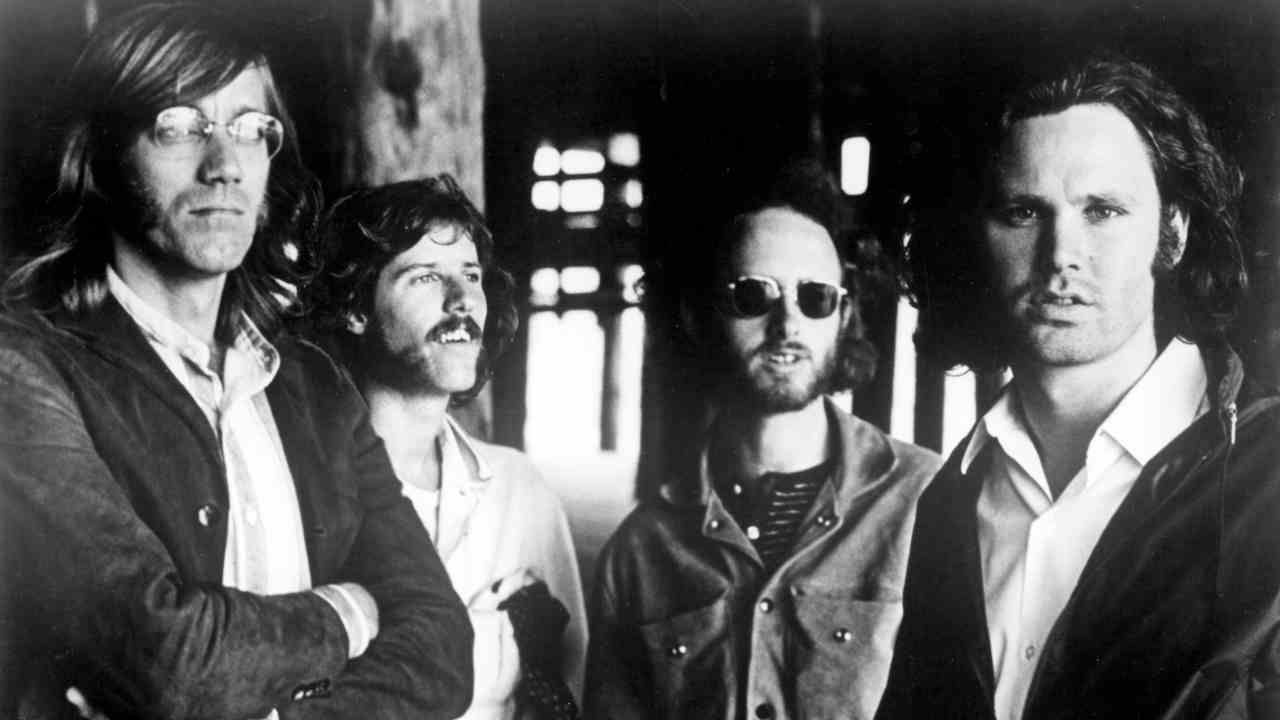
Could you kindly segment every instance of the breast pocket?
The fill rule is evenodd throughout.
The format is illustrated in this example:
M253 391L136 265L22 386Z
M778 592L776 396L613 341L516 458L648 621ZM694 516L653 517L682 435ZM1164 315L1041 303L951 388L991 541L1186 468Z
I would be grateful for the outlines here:
M707 719L727 716L736 683L730 634L729 599L727 595L706 606L667 618L640 625L639 631L647 651L653 689L653 708L662 708L662 717Z
M903 612L901 601L872 601L855 599L853 591L810 587L793 596L795 632L791 648L794 662L798 718L868 720L873 717L886 685L896 634Z

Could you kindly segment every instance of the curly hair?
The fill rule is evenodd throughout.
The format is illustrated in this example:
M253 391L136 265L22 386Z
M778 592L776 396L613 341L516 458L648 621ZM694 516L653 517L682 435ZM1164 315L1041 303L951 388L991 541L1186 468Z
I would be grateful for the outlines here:
M242 264L229 273L218 322L218 334L225 339L241 310L269 337L277 333L294 301L292 289L308 279L302 244L314 230L320 206L319 185L302 164L293 125L274 82L261 43L222 14L196 4L143 5L101 23L88 40L64 87L63 130L57 186L47 208L48 230L40 246L27 252L0 289L5 308L28 307L46 315L60 308L78 314L98 308L106 297L105 270L111 255L110 231L127 229L139 219L125 214L136 211L122 168L123 152L140 133L147 132L159 111L171 106L191 103L229 84L244 70L256 67L264 81L268 112L280 119L284 127L283 147L272 160L266 198L266 215Z
M335 202L322 223L319 259L321 268L314 282L303 290L304 305L309 307L311 332L350 369L363 388L367 369L360 363L362 338L347 329L350 317L372 315L378 275L395 257L417 244L426 233L439 226L454 226L465 232L476 246L488 308L475 384L468 390L453 394L451 402L458 406L476 397L491 376L493 365L519 326L512 277L495 263L493 238L481 214L451 176L442 173L439 177L399 182L354 192Z
M987 276L984 256L977 244L977 217L991 179L996 151L1015 123L1027 118L1058 113L1079 104L1106 104L1118 109L1133 124L1146 145L1163 209L1159 246L1152 268L1156 280L1155 325L1161 344L1176 335L1199 343L1223 338L1248 287L1243 256L1236 234L1237 210L1244 177L1217 149L1202 119L1179 94L1144 65L1115 55L1100 55L1044 73L1004 99L992 121L972 123L979 133L952 148L952 170L941 183L922 188L907 250L905 283L921 312L916 341L921 354L942 367L964 365L977 370L1001 370L1008 362L1008 346L998 297ZM1178 239L1170 224L1175 209L1189 219L1189 232L1181 261L1174 262Z
M891 290L893 274L890 263L875 236L854 226L851 211L830 173L815 159L804 157L789 160L783 164L763 193L748 199L701 256L687 266L676 281L682 301L700 319L699 326L715 329L716 323L708 322L714 310L717 292L727 279L724 273L752 215L765 209L782 208L791 210L821 225L831 237L842 267L843 284L849 292L854 311L842 331L837 352L837 373L831 391L851 389L875 376L878 352L866 336L862 315L864 305L881 293ZM685 338L698 347L685 348L709 370L716 372L724 361L720 337L707 339Z

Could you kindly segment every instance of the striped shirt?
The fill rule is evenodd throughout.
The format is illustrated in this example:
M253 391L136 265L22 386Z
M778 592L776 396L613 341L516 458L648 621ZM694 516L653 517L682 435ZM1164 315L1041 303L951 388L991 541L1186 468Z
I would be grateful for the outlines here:
M732 483L721 494L725 499L726 508L746 534L762 560L766 571L771 574L786 558L793 546L802 522L822 487L828 480L834 468L834 462L828 460L816 466L793 473L764 473L751 486L755 491L750 491L741 483Z

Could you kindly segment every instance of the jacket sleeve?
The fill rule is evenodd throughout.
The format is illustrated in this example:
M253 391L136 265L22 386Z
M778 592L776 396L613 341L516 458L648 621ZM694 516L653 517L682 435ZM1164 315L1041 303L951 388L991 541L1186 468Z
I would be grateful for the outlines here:
M649 716L636 683L644 668L642 657L636 657L636 653L643 653L623 630L614 593L615 588L608 574L610 547L606 546L601 556L597 583L592 593L589 612L590 624L590 639L588 647L583 717L602 720L641 720Z
M0 621L0 695L42 685L57 692L75 684L109 717L170 718L215 718L260 717L287 698L293 689L338 673L346 662L346 635L339 618L320 597L308 592L265 597L210 584L183 582L166 547L135 511L130 498L99 455L84 422L80 403L45 352L7 342L0 344L0 560L0 583L4 620Z
M333 681L328 696L306 698L279 709L282 718L337 718L370 717L455 718L468 708L472 690L472 629L467 613L409 500L404 497L381 440L374 434L365 406L348 382L340 383L350 397L350 409L360 417L354 428L353 462L363 516L355 541L335 577L325 578L323 582L357 582L368 590L378 604L380 631L365 653L352 661Z

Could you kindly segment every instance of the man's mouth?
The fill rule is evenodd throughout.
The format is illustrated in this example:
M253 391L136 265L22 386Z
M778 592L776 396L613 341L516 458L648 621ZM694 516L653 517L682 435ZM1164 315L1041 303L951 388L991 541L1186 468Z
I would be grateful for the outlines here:
M807 358L809 353L802 347L788 345L780 347L776 346L761 348L757 353L768 363L781 366L791 366Z
M1062 307L1083 306L1091 304L1086 299L1079 295L1074 293L1059 293L1046 291L1042 291L1033 294L1030 299L1031 304L1036 306L1057 307Z
M436 326L429 334L427 340L443 344L459 344L477 342L483 332L471 317L465 317L445 321Z
M195 215L200 216L210 216L219 214L238 215L243 215L244 211L238 207L224 206L208 206L192 209L190 212Z

